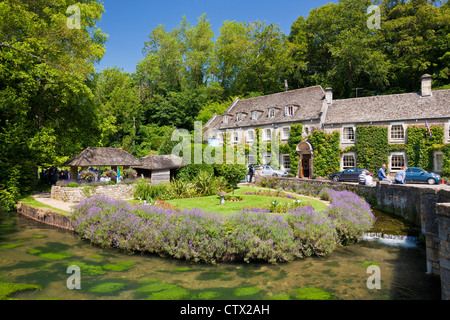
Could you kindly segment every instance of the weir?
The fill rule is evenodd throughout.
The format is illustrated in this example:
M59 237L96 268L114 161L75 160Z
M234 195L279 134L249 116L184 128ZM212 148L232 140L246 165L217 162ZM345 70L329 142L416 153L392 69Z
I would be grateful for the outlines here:
M397 185L386 183L379 183L375 186L368 186L351 183L334 182L329 180L316 179L270 178L277 187L294 189L299 193L305 193L311 195L317 195L323 187L341 191L351 191L363 197L376 209L392 214L418 226L425 237L427 273L441 279L442 300L450 300L450 186L446 185ZM255 177L256 183L261 182L265 177L257 171Z

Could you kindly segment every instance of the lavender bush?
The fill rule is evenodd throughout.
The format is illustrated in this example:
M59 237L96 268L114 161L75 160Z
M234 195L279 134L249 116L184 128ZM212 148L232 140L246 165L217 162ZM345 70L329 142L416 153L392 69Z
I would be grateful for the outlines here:
M162 208L150 205L132 205L128 202L99 196L86 199L76 206L72 216L72 221L76 232L84 239L88 239L97 245L108 248L119 248L128 252L146 252L198 262L215 263L226 261L243 260L249 262L253 260L267 261L273 263L288 261L307 256L330 254L339 244L346 244L359 239L372 225L374 218L367 203L352 193L330 192L331 205L324 213L318 212L309 206L296 208L288 212L283 216L273 214L266 210L253 208L228 216L205 212L199 209L183 210L172 208Z
M309 206L301 207L291 211L287 218L289 224L293 231L294 238L301 248L303 255L308 256L314 254L321 256L329 254L338 246L339 242L338 235L333 223L325 213L315 211L313 207Z
M366 231L370 229L375 221L375 218L369 204L363 199L351 192L347 191L336 191L328 189L327 192L331 204L325 212L333 222L334 226L338 233L341 243L346 244L352 243L360 240Z

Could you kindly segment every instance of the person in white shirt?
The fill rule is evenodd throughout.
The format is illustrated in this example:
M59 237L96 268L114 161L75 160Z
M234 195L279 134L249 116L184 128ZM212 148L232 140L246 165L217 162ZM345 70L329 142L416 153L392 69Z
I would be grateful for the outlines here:
M366 174L365 181L365 185L372 186L374 186L373 178L372 173L373 172L369 172Z

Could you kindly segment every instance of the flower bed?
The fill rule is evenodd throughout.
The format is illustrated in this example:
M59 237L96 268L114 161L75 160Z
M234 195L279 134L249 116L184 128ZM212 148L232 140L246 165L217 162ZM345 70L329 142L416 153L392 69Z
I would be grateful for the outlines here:
M131 252L146 252L198 262L214 263L241 260L249 262L254 261L283 262L313 255L326 255L333 251L338 245L351 243L349 240L361 239L361 231L370 229L374 221L370 207L359 197L346 194L331 193L331 206L323 213L315 211L312 207L300 207L290 211L284 216L269 213L261 209L248 209L238 213L226 216L205 212L199 209L185 210L152 206L134 206L127 202L100 197L94 197L85 200L75 207L72 217L74 229L83 238L91 240L94 244L109 248L118 248Z

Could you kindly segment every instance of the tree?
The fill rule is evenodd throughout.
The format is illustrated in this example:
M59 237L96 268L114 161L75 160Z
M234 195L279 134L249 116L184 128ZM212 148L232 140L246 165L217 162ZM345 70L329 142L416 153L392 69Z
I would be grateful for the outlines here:
M129 152L133 152L136 135L136 123L142 114L139 101L139 95L130 74L127 73L117 68L107 68L95 76L93 87L96 105L97 103L101 134L100 146L120 147Z
M7 193L15 194L29 191L36 176L38 166L46 166L60 163L97 139L97 121L92 93L87 84L94 71L94 62L98 62L104 54L104 44L107 36L96 26L96 21L101 18L103 7L100 3L93 1L43 1L5 0L0 3L0 150L0 163L2 167L0 174L0 184L3 189L2 198ZM80 29L68 29L66 9L76 3L81 10ZM11 172L17 172L16 179L11 179ZM16 192L12 190L18 185L20 190Z

